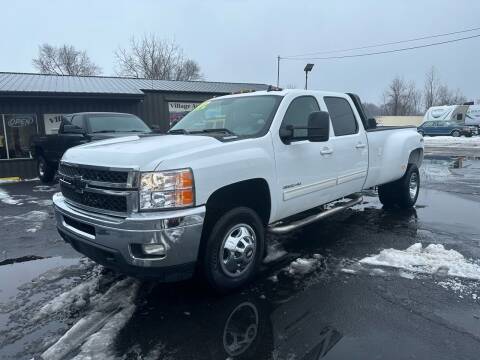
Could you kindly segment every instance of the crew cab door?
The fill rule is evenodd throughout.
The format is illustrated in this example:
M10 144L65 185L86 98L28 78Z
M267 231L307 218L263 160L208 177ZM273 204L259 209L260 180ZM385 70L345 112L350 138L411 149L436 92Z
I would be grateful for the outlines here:
M313 142L306 140L294 140L287 144L280 138L279 131L289 125L297 127L307 127L309 115L314 111L327 110L320 107L318 98L310 95L304 96L288 95L282 102L277 112L277 116L281 116L282 120L278 128L273 129L272 135L277 173L277 185L278 203L277 218L281 219L318 206L335 199L336 173L335 163L336 159L330 141L320 142ZM298 131L304 131L306 137L307 129Z
M366 133L361 123L359 114L350 98L337 96L324 96L323 100L328 111L332 125L333 133L330 139L330 144L334 152L337 181L336 191L338 196L342 197L362 190L367 175L368 167L368 145Z

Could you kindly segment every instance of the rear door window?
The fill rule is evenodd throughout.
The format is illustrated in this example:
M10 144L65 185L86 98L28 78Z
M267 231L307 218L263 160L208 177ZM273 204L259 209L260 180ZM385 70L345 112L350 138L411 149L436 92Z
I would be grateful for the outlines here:
M326 104L332 123L332 125L334 130L335 136L342 136L354 134L358 133L358 124L352 109L349 103L346 99L337 97L325 97L324 100Z

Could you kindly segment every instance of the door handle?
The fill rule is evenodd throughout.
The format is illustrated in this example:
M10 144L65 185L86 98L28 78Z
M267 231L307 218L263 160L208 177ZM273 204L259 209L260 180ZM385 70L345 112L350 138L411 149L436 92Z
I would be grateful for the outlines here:
M355 147L358 149L361 149L366 147L366 144L362 143L358 143Z
M333 149L326 147L324 147L320 152L321 155L328 155L333 153Z

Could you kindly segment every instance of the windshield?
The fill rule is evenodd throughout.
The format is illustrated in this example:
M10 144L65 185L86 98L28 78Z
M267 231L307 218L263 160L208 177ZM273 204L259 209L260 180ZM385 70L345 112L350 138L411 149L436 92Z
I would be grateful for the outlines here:
M173 127L170 131L175 132L193 133L198 132L215 132L215 129L230 135L245 136L257 136L263 134L269 126L279 104L282 98L277 95L263 95L261 96L248 96L209 100L201 104L194 110L188 114Z
M92 133L105 132L151 132L151 129L139 118L133 115L125 114L94 114L88 115L86 117Z

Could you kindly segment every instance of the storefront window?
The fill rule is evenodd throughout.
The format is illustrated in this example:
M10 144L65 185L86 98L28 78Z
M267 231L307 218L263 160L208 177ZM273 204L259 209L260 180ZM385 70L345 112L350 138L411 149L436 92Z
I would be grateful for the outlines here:
M7 154L7 150L5 133L5 129L3 121L3 115L0 114L0 160L9 158L8 157Z
M36 118L35 114L6 114L2 116L2 128L0 134L0 159L32 158L30 147L32 139L38 132Z
M168 102L169 112L169 123L170 127L172 127L187 114L191 111L195 109L200 103L182 102Z

